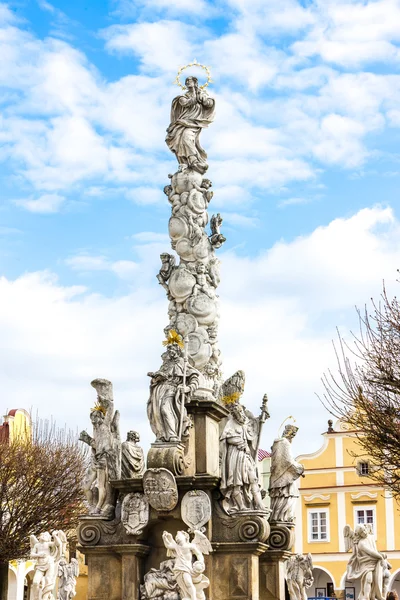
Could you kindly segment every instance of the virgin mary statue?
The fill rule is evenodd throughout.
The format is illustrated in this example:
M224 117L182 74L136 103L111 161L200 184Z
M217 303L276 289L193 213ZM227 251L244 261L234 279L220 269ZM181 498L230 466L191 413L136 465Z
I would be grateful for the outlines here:
M200 144L199 138L202 128L208 127L208 125L214 121L215 103L214 99L210 98L207 93L199 89L197 77L188 77L185 81L185 85L188 91L183 95L178 96L173 100L171 110L171 122L167 130L166 142L171 151L175 154L179 163L183 167L189 167L203 174L208 169L208 165L205 160L207 158L207 154Z

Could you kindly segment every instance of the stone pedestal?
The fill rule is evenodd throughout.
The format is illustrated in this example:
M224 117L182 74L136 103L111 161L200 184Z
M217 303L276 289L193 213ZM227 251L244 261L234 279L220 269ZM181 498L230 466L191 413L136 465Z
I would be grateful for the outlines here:
M194 425L193 430L194 436L195 468L196 474L206 474L214 476L219 476L219 451L215 451L219 446L219 422L228 415L228 410L220 404L212 400L201 400L194 398L187 406L188 414L192 415ZM213 449L213 451L207 450L208 449Z
M290 557L291 553L287 551L276 551L270 550L260 557L260 591L259 600L284 600L289 597L286 590L285 571L285 562Z
M211 581L209 596L210 600L260 600L259 558L268 548L266 544L256 542L230 543L222 543L213 544L214 552L212 556Z
M91 548L79 546L80 551L85 553L88 566L88 600L139 600L139 586L144 574L143 558L150 552L150 547L143 544L132 544L130 545L118 545L96 546Z

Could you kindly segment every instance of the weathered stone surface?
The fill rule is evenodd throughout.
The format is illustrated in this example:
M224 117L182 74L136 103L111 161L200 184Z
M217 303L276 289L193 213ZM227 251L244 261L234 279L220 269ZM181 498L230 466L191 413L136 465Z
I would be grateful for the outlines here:
M158 443L152 444L147 456L147 464L148 468L164 468L169 470L175 475L183 475L185 471L185 459L184 452L185 448L183 444L173 442L167 443Z
M275 440L272 447L271 462L271 472L269 486L269 492L271 500L271 511L270 522L284 522L289 523L294 521L295 510L295 506L299 497L298 478L304 473L304 466L295 461L292 455L291 446L291 442L299 429L293 425L286 425L282 437Z
M80 433L80 440L89 445L92 451L91 462L83 486L89 505L89 513L96 516L101 515L110 519L114 518L116 495L110 483L110 479L119 479L121 475L121 445L119 429L119 412L114 410L112 383L104 379L94 379L91 384L97 390L97 401L95 407L91 410L90 417L93 427L93 438L85 430Z
M76 558L71 559L69 564L65 558L66 557L62 557L59 563L58 570L58 591L57 600L72 600L76 594L76 580L79 575L79 564Z
M347 570L347 579L354 582L360 579L360 592L359 597L368 600L374 600L379 597L386 598L386 593L390 578L390 573L391 565L388 563L386 555L381 553L377 550L374 533L370 524L359 524L354 532L348 524L344 529L345 547L346 551L352 550L352 554L348 561Z
M121 479L128 479L142 476L145 470L145 462L143 450L138 444L140 437L138 433L134 431L129 431L127 434L127 440L121 444Z
M268 543L271 549L280 551L289 550L293 547L295 538L295 534L294 523L280 523L276 522L271 524L270 534L268 539Z
M286 577L290 596L290 600L304 600L307 596L307 591L306 590L312 586L314 579L312 574L313 566L311 553L305 555L297 554L290 557L285 564L286 570Z
M66 551L67 539L63 531L54 531L52 535L47 532L41 533L37 539L34 535L30 535L30 541L31 551L30 556L34 563L34 573L32 587L32 600L54 600L54 590L58 574L58 569L60 561Z
M222 386L223 398L230 412L220 437L221 447L221 492L223 496L222 506L227 514L233 514L237 512L254 511L268 512L263 502L257 467L257 454L259 446L261 427L268 414L265 403L260 416L256 418L240 404L239 400L244 388L244 373L240 370Z
M183 531L178 531L174 539L172 535L165 530L163 533L163 540L164 544L167 549L167 555L175 559L172 571L175 579L178 585L181 600L205 600L205 595L204 590L209 587L209 579L204 575L205 567L204 554L208 554L212 551L212 547L207 537L199 531L195 531L193 539L190 540L189 534ZM154 594L151 598L157 598ZM195 561L193 563L193 557L195 557Z
M172 473L168 470L164 468L154 468L146 471L143 477L144 494L150 505L158 511L164 512L173 510L177 504L178 500L178 492L175 479Z
M189 527L189 532L193 532L196 530L202 530L202 527L211 519L211 502L208 494L201 490L191 490L184 495L181 502L181 511L182 519Z
M182 355L180 346L171 339L163 356L163 363L159 371L147 373L151 377L150 392L147 408L147 412L151 427L156 436L156 442L181 442L183 437L187 437L190 424L185 405L186 395L192 394L199 386L199 374L198 370L190 366Z
M140 535L148 523L149 519L149 503L143 493L134 493L127 494L122 501L121 520L124 527L128 534L133 535Z
M281 600L285 598L285 581L286 571L285 564L290 555L289 551L279 551L269 550L260 557L260 577L259 600Z

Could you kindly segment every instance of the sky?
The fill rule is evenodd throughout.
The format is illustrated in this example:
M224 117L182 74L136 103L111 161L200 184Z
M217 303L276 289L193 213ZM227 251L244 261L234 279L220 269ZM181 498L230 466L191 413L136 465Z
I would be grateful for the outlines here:
M22 407L75 429L90 428L89 413L96 397L89 381L99 376L113 381L116 406L121 412L121 430L138 429L146 448L153 439L146 417L149 372L159 368L164 327L167 323L167 299L156 279L160 252L170 250L167 229L170 208L162 190L177 163L164 142L172 100L180 91L173 83L178 68L196 59L211 68L213 84L208 88L217 105L216 121L201 137L207 151L214 196L209 210L222 213L227 241L218 254L222 262L220 341L226 378L238 369L246 370L245 406L257 413L264 393L268 393L271 418L264 427L262 446L269 450L283 420L291 414L300 428L294 446L297 454L319 449L329 416L317 396L322 394L321 375L337 368L333 343L337 327L348 340L358 326L356 309L380 294L384 279L391 294L396 292L400 252L400 211L398 195L400 172L400 0L252 0L54 0L16 0L0 4L0 354L1 410Z

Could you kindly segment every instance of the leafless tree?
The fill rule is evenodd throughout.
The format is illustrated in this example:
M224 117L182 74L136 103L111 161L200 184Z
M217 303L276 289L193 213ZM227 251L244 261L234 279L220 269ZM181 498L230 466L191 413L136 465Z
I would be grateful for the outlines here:
M63 430L57 430L54 424L37 420L32 430L32 436L20 435L11 440L1 439L0 445L0 600L7 600L8 561L27 558L30 551L29 536L44 531L62 530L66 532L73 532L78 522L78 515L83 513L83 495L81 484L85 469L86 457L77 441L77 436Z
M362 455L367 456L370 465L369 476L378 483L391 490L396 498L400 501L400 304L396 297L390 299L384 286L379 303L372 301L372 310L357 311L359 320L359 333L353 336L352 343L345 343L339 334L339 351L336 351L339 372L335 375L330 370L323 378L325 393L322 401L331 414L342 419L356 434Z

